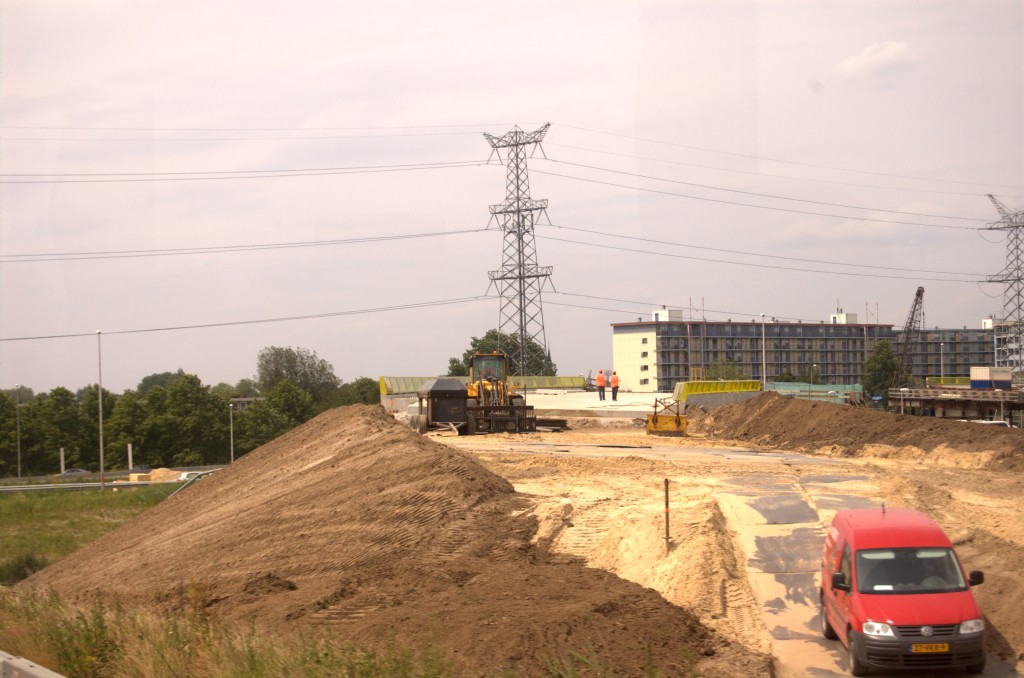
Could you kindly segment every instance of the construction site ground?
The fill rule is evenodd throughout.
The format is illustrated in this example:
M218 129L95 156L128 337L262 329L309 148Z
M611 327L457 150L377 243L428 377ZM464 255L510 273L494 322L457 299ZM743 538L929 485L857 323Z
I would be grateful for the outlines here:
M284 629L322 628L363 644L438 644L465 675L491 675L508 670L536 676L571 655L593 658L610 675L632 676L653 665L664 675L845 676L845 652L837 642L823 640L817 626L817 580L824 529L836 509L887 505L917 508L932 516L953 539L966 569L981 569L987 580L974 590L988 622L989 676L1006 676L1024 668L1024 527L1020 518L1024 502L1024 431L792 400L768 394L692 418L687 438L645 436L641 415L570 417L570 430L554 433L457 436L446 430L418 436L383 408L358 406L329 411L144 513L138 519L19 584L23 588L53 588L70 600L111 599L152 609L187 608L200 590L212 614Z

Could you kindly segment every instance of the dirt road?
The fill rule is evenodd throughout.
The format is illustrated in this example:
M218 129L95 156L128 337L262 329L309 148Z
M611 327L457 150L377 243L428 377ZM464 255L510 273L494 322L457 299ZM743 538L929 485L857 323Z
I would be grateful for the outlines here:
M989 621L991 651L986 676L1011 676L1023 650L1020 571L1024 531L1015 520L1024 504L1019 479L1001 472L956 467L980 462L948 450L939 461L920 459L913 449L870 449L865 457L839 458L763 449L702 437L675 439L646 437L640 428L589 426L567 433L459 438L445 433L429 434L478 456L488 467L535 501L541 526L535 540L549 543L554 552L585 559L586 563L656 590L669 601L695 611L703 624L752 649L773 654L780 676L847 676L845 650L836 642L822 639L817 624L817 580L824 529L836 509L876 506L909 506L928 512L953 536L967 568L986 570L987 582L975 591ZM665 479L669 481L669 546L665 538Z

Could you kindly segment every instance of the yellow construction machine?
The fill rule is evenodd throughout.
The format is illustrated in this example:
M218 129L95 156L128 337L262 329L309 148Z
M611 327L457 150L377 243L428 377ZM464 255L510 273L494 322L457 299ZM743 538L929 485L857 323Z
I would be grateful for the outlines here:
M467 383L466 434L481 432L536 432L537 422L533 407L526 405L524 396L508 384L510 363L507 355L500 352L487 353L474 353L470 359L469 379Z
M647 435L686 436L687 420L685 414L686 403L674 398L656 398L653 414L647 415L646 430Z
M495 432L532 432L537 430L537 420L533 406L526 405L524 395L518 392L518 388L509 384L509 359L505 353L474 353L470 360L470 374L465 386L458 380L451 378L437 378L424 383L418 392L419 412L410 418L410 426L422 434L431 428L447 427L462 435ZM562 428L566 422L560 421Z

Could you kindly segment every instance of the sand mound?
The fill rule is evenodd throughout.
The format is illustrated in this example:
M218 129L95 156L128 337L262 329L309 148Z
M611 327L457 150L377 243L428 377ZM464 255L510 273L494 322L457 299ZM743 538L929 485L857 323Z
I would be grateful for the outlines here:
M721 407L704 414L699 411L687 412L692 432L772 447L849 456L892 456L934 453L945 457L949 464L965 463L952 453L991 453L984 461L1007 468L1020 464L1024 450L1024 430L982 426L968 422L888 413L877 410L792 399L769 392L747 401Z
M530 541L537 527L526 500L515 494L511 485L466 454L414 433L377 407L353 406L329 411L160 504L128 524L22 582L21 587L51 587L67 599L116 598L126 604L161 609L191 606L200 594L213 615L279 626L325 625L351 641L380 647L392 640L417 648L434 641L470 674L511 669L534 675L552 658L596 655L613 675L637 675L647 656L666 675L679 675L692 659L747 675L767 674L766 658L729 645L684 610L668 603L657 593L603 571L552 558Z

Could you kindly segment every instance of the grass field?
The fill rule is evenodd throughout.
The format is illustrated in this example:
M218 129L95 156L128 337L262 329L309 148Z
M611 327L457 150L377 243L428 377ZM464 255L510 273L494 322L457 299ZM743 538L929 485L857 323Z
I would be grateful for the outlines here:
M142 511L158 503L180 486L176 482L113 491L85 490L37 492L12 492L0 494L0 541L4 546L0 559L0 583L9 585L24 578L28 573L60 559L109 531L132 519Z

